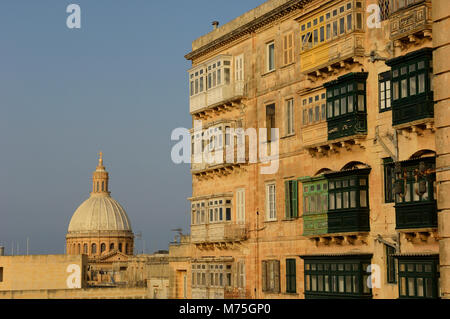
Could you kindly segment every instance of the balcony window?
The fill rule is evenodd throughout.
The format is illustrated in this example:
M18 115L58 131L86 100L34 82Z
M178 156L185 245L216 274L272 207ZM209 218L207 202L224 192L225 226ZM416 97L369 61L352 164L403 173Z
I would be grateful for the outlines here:
M354 18L354 14L351 1L344 6L340 5L330 9L325 15L326 20L322 14L319 18L315 17L308 21L301 22L300 32L301 42L301 51L304 52L331 40L349 33L353 32ZM362 12L358 12L358 16L361 21L359 29L362 29Z
M367 269L371 262L371 256L365 255L359 256L341 256L337 257L321 256L303 256L304 261L305 287L305 298L309 299L316 298L372 298L372 290L367 284L367 280L370 274Z
M302 102L303 121L302 122L304 126L315 124L326 120L326 97L325 93L320 93L303 99Z
M335 233L369 231L369 193L368 178L370 169L357 169L347 171L324 174L328 180L328 233Z
M383 158L384 166L384 185L385 203L391 203L395 202L395 194L394 189L395 179L395 175L394 164L391 158L385 158L384 160Z
M436 186L435 159L434 156L415 160L411 160L396 164L394 171L395 177L394 191L396 195L395 199L396 217L396 229L432 228L437 227Z
M204 92L205 84L204 82L206 78L205 75L204 69L200 69L195 71L190 74L190 96L193 96L198 94Z
M306 236L324 234L328 232L327 220L328 202L328 181L322 176L311 178L307 177L301 179L303 190L303 235Z
M391 2L391 8L392 12L395 12L403 9L415 4L420 3L426 1L424 0L390 0Z
M327 90L327 115L329 140L357 134L366 134L367 130L366 94L366 80L369 73L351 73L340 77L334 81L329 82L324 85Z
M401 299L409 298L414 299L432 299L439 298L439 256L434 256L414 257L398 256L399 270L398 274L399 278L399 295Z
M208 87L207 85L208 90L214 88L223 84L230 84L230 72L231 64L229 60L221 60L211 64L207 66L207 76L208 82L207 80Z
M426 48L388 61L386 64L392 67L392 82L391 86L392 94L393 124L397 125L425 118L433 118L434 114L432 84L432 49Z

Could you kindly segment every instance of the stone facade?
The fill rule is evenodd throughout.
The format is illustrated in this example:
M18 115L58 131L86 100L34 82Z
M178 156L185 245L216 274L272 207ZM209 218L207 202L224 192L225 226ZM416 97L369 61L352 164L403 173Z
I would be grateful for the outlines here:
M279 129L279 168L274 174L261 174L261 168L269 166L264 162L251 163L247 135L244 162L209 163L195 161L192 165L191 236L188 273L188 298L279 298L350 297L389 298L446 296L449 286L445 194L446 172L436 172L436 167L447 167L445 160L448 144L445 131L448 107L444 87L448 82L445 62L439 62L440 55L446 55L445 36L433 26L431 1L412 1L405 7L398 1L391 1L393 6L384 11L379 27L366 10L371 5L386 5L386 1L371 0L339 1L320 0L304 1L272 0L194 41L187 59L193 62L189 71L190 91L190 109L193 120L193 160L197 154L196 137L204 138L202 152L212 143L236 154L235 146L225 132L227 128ZM449 7L440 2L436 20L443 26ZM326 191L316 192L317 180L326 180ZM438 236L436 199L440 207ZM438 255L441 259L440 279L437 271ZM365 284L370 274L373 284L371 288ZM431 47L441 47L435 51L432 65ZM414 279L405 271L415 269ZM195 129L200 120L204 132ZM443 182L435 184L436 173ZM439 102L433 113L433 99ZM430 276L420 271L424 267L430 272ZM371 272L366 272L369 264L373 264Z

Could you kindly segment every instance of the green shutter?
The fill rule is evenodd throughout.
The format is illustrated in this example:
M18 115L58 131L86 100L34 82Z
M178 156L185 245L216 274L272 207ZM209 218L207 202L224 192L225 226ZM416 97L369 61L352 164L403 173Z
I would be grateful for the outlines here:
M286 218L290 218L290 185L290 181L285 181L285 216Z
M296 181L292 181L292 193L293 191L292 198L292 217L298 217L298 182Z

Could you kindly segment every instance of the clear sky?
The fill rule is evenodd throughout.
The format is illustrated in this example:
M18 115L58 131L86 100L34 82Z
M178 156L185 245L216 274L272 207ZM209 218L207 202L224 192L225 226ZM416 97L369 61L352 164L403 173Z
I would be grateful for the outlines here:
M121 203L129 215L134 232L142 231L147 253L167 248L174 235L171 229L180 227L187 231L189 223L189 206L186 199L191 195L191 178L188 164L176 165L171 162L170 153L173 144L169 137L174 128L192 126L189 114L187 71L191 65L184 58L193 40L211 30L211 21L218 20L223 24L264 2L263 0L197 0L187 1L117 0L0 0L0 244L6 246L6 253L10 254L12 243L23 254L26 250L26 237L30 239L30 254L56 254L64 252L66 231L72 214L81 203L88 198L91 187L91 175L97 163L97 153L103 150L105 166L110 173L110 188L113 197ZM81 30L69 30L66 25L66 7L72 3L80 5L82 12ZM137 250L142 250L142 241L136 241Z

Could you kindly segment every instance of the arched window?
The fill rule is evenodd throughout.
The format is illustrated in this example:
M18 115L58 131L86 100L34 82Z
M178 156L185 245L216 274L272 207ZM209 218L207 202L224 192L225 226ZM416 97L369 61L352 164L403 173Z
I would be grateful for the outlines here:
M111 243L110 246L109 250L111 251L114 250L114 243Z
M102 191L104 191L104 181L102 181Z
M91 252L92 254L96 254L96 252L97 248L95 242L93 245L92 243Z
M78 244L77 254L81 254L81 244Z
M97 182L97 191L99 191L99 182Z
M84 254L88 254L88 244L84 244L83 248L83 252Z
M119 251L122 252L122 243L119 243Z
M103 253L106 249L106 245L107 244L103 243L101 245L101 253Z

